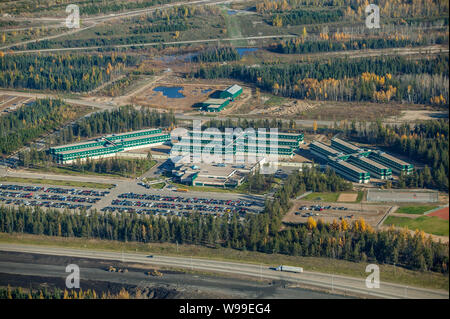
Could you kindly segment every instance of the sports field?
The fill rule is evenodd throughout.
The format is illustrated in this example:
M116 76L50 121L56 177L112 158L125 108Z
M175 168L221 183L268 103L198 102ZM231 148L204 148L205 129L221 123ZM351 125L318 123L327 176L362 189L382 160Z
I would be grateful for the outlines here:
M437 208L437 206L404 206L397 209L396 213L405 214L415 214L420 215L424 213L433 209Z
M411 230L417 229L422 230L427 233L442 236L449 236L449 221L433 216L421 216L417 218L400 217L394 216L389 216L384 223L386 225L393 225L397 227L406 227Z

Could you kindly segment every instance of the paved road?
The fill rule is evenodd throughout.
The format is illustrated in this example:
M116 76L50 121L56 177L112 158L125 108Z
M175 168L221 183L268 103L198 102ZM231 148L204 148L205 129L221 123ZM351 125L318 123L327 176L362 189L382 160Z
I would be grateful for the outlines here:
M17 50L8 52L8 54L36 53L55 52L70 51L91 50L95 50L103 48L128 48L137 46L138 47L159 46L163 43L159 42L147 42L145 43L141 43L118 45L92 46L81 47L59 48L46 49L28 50ZM297 35L286 34L284 35L275 35L253 36L240 37L224 38L202 39L198 40L174 41L170 42L164 42L163 45L175 45L186 44L203 43L226 42L244 40L252 40L271 39L292 38L296 38ZM30 42L36 42L35 40Z
M51 36L47 36L37 39L18 42L10 44L0 47L0 50L10 49L15 46L19 46L53 39L69 35L72 35L87 30L96 26L101 23L118 19L127 18L144 15L155 11L182 5L212 5L246 1L244 0L222 0L218 1L210 0L199 0L195 1L188 1L172 3L157 6L153 6L148 8L112 14L81 19L83 23L89 23L91 25L77 29L70 29L70 31ZM23 20L30 21L55 21L64 24L66 20L66 16L63 18L43 17L37 18L21 18L19 17L7 18L7 20L19 21ZM43 52L47 51L50 52L55 51L52 49L47 50L15 51L15 53L22 52Z
M364 285L366 280L337 275L332 275L306 271L300 274L278 272L262 266L258 265L184 257L153 256L151 259L145 255L136 253L125 253L50 247L12 244L6 244L0 243L0 251L8 251L39 254L73 257L98 259L107 260L116 260L130 263L134 262L139 263L166 266L196 270L217 272L249 276L263 279L282 280L294 284L303 284L337 292L344 292L380 298L410 298L417 299L421 298L442 299L448 299L450 295L446 291L415 288L400 285L381 282L380 288L369 289Z
M142 290L148 287L152 290L162 288L169 291L175 289L179 293L176 298L197 298L199 291L201 298L217 299L215 298L254 299L341 299L349 297L340 295L288 286L281 281L275 281L268 283L263 283L250 279L234 278L203 274L195 275L179 272L164 272L164 277L152 277L145 274L144 269L128 268L128 273L121 273L105 271L106 265L101 265L102 261L50 256L30 254L4 253L0 257L0 283L5 286L10 283L25 283L29 285L47 281L50 286L55 282L52 278L59 278L62 285L68 275L64 270L68 263L74 263L80 266L80 284L83 291L88 287L98 290L105 286L110 287L115 284L122 286L135 285ZM42 257L36 262L35 257ZM192 292L198 292L193 297ZM29 261L27 256L34 259Z

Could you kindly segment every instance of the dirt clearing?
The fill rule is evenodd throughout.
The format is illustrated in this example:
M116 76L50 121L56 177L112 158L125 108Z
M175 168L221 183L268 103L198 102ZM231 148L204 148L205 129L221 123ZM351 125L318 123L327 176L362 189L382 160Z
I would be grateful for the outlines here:
M357 200L358 194L351 193L353 194L345 193L341 193L338 198L337 201L338 202L355 202Z

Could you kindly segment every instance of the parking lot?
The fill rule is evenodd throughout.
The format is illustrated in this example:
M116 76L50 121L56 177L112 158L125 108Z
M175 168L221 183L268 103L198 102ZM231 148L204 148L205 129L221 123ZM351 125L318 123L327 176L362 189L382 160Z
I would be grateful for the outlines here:
M160 216L186 216L194 212L198 212L203 215L208 214L215 216L222 216L227 213L230 214L238 214L243 217L246 213L255 213L261 210L260 203L254 201L250 201L238 199L232 200L194 197L186 196L167 196L151 194L125 193L119 195L118 198L112 201L110 206L104 207L101 211L132 211L141 214Z
M297 200L291 209L286 215L283 220L283 222L290 223L305 223L310 216L316 220L321 219L328 224L335 220L339 221L344 219L351 223L355 220L362 218L369 224L374 227L379 223L391 206L387 205L377 205L362 203L355 204L351 203L322 203L318 204L317 202Z
M101 191L86 189L81 189L57 187L50 187L12 184L0 184L0 203L7 205L32 206L52 208L73 209L89 209L103 197L107 196L111 192L107 191Z
M104 212L135 212L139 214L158 216L187 216L195 212L205 215L220 216L227 214L231 215L235 214L242 218L248 213L259 213L264 207L264 199L249 195L200 192L175 193L174 190L156 190L152 189L146 190L142 193L142 189L137 182L124 182L109 190L82 189L67 187L58 187L39 185L27 185L19 183L6 183L0 184L0 205L32 206L61 209L97 209ZM123 192L130 189L134 192Z

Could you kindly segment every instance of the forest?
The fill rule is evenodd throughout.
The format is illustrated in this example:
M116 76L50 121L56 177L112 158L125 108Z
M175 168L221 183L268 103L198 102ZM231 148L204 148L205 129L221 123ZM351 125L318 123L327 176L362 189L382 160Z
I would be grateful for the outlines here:
M361 0L265 0L260 2L256 6L256 11L261 14L270 14L276 12L290 12L306 6L312 6L316 8L324 9L336 7L341 7L345 12L345 16L353 18L364 18L365 12L365 8L368 2ZM392 18L403 18L408 17L421 18L425 17L427 18L439 16L444 17L448 16L449 8L449 2L440 0L379 0L376 2L384 16Z
M313 41L303 41L299 38L297 39L292 39L288 41L284 41L271 48L272 51L285 54L302 54L306 53L329 52L352 50L371 49L396 48L401 47L409 47L422 46L434 43L429 43L429 40L424 38L415 40L408 39L394 38L392 39L378 38L355 39L344 41L329 40ZM441 36L435 39L436 44L440 44L448 42L448 37Z
M7 155L16 150L45 133L50 132L58 128L68 121L75 119L79 116L73 107L66 104L61 100L41 99L28 106L26 105L19 108L15 111L0 117L0 155Z
M448 106L449 89L448 80L448 55L441 54L431 58L411 59L400 57L384 57L353 59L336 59L325 61L315 61L306 63L265 65L252 67L236 64L230 65L200 66L198 70L191 73L191 76L205 79L231 78L251 83L264 90L282 96L302 99L346 101L371 101L375 102L404 101L411 103L421 103Z
M101 55L76 55L72 54L60 55L23 55L0 55L0 87L9 88L24 88L42 90L53 90L71 92L84 92L89 91L109 80L113 74L122 72L125 67L136 65L137 58L133 56L118 55L114 54L105 56Z
M276 14L272 16L272 24L276 26L297 25L309 24L328 23L337 21L341 20L344 15L341 9L325 10L321 10L315 11L298 9L300 10L292 10L285 13Z
M199 54L193 57L193 61L196 62L214 62L233 61L240 60L240 56L238 52L235 48L229 47L222 47L218 48L215 48L200 52Z

